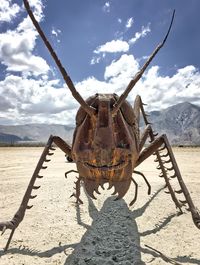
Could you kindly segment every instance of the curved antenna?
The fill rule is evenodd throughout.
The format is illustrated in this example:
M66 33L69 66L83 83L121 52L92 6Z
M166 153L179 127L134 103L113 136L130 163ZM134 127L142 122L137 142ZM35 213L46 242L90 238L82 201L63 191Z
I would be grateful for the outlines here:
M134 78L129 83L126 89L122 95L120 96L118 100L115 104L112 111L112 115L115 115L121 106L124 101L127 97L129 93L142 76L144 72L150 63L161 48L162 48L166 41L172 26L174 18L175 12L175 10L174 9L170 25L166 35L162 42L157 46L153 52L149 57L148 59L143 66L137 73Z
M54 51L51 45L47 39L39 24L35 18L32 11L31 12L30 6L27 0L23 0L25 8L26 8L27 12L35 27L42 39L49 51L59 69L65 81L73 96L80 104L85 111L91 116L95 113L95 109L89 106L77 91L70 77L67 73L65 69L62 65L58 57Z

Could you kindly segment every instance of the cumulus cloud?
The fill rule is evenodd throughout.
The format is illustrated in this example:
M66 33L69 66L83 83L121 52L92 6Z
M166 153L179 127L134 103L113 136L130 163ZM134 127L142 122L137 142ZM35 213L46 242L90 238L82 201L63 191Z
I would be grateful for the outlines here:
M136 95L140 94L144 102L149 105L145 108L149 111L154 110L159 110L184 101L188 101L194 104L199 104L200 100L200 93L199 89L200 85L200 73L198 69L191 65L189 65L177 70L172 76L161 76L159 73L159 66L153 66L149 68L141 79L135 86L127 99L133 104ZM88 90L87 96L94 94L97 92L102 93L116 93L119 95L124 91L130 81L139 69L140 68L137 60L131 55L122 55L119 60L113 61L110 65L106 67L104 75L105 80L101 81L91 77L77 84L80 92Z
M11 3L11 0L1 0L0 11L0 22L9 22L14 18L15 18L17 14L18 14L20 10L20 6L17 4L16 3L14 4Z
M128 100L133 104L136 95L139 94L147 105L146 110L150 111L153 110L159 110L184 101L188 101L194 104L199 104L200 100L200 93L199 89L200 85L200 73L198 69L191 65L189 65L177 70L172 76L161 76L159 72L159 66L152 66L148 69L129 94ZM104 77L103 82L93 77L91 77L77 84L79 91L89 91L85 94L89 96L97 92L102 93L117 93L119 96L124 91L130 81L140 68L138 61L131 55L124 54L119 59L114 61L105 68Z
M29 3L30 7L34 9L34 11L33 9L34 15L38 21L42 21L41 20L43 17L43 9L44 7L42 3L42 0L29 0Z
M113 61L112 62L109 66L106 67L104 75L105 80L112 78L112 79L121 76L123 76L123 79L128 79L132 76L138 71L139 67L139 65L135 59L133 55L129 55L125 54L121 56L120 59Z
M152 66L147 72L144 76L143 80L137 85L135 91L142 96L145 103L149 104L149 110L158 110L169 107L171 105L180 103L184 101L188 101L194 104L199 104L200 100L200 93L198 88L200 84L200 72L194 66L190 65L176 71L176 73L172 76L161 76L159 73L159 66Z
M19 72L23 72L23 73L36 75L44 74L48 72L50 68L46 62L43 58L39 56L33 55L33 52L38 34L34 28L30 19L26 16L17 26L14 30L8 30L5 32L0 34L0 40L1 38L0 47L0 55L1 63L5 65L7 71ZM42 4L40 0L36 0L34 1L30 1L30 5L34 7L34 12L39 22L43 17L42 8Z
M38 36L29 18L25 16L13 31L12 29L0 34L0 59L6 68L7 74L4 79L0 83L0 121L4 123L13 123L17 124L32 123L49 123L74 124L75 115L79 105L72 96L68 88L60 83L57 79L50 80L48 75L49 67L45 60L41 57L35 55L34 50ZM144 102L148 104L147 110L158 110L180 102L187 101L198 105L200 101L200 73L198 69L191 65L189 65L177 70L172 76L161 76L159 72L159 66L150 66L142 77L135 86L129 95L128 99L132 105L136 95L140 94ZM97 47L94 52L96 56L91 60L91 64L99 63L102 58L108 53L117 53L119 57L105 66L104 76L101 81L93 76L89 76L74 85L77 89L84 99L97 93L116 93L119 95L124 92L128 84L140 68L139 60L132 55L127 54L131 45L133 45L141 38L145 37L150 31L150 23L146 27L142 27L141 31L135 33L134 37L126 41L122 39L113 40ZM43 8L41 0L29 0L34 9L40 22L43 18ZM52 27L52 33L55 37L60 32ZM7 1L12 9L11 1L7 0ZM106 2L108 8L110 6L109 2Z
M142 26L141 31L135 33L134 37L126 41L121 38L122 39L118 39L107 42L104 44L97 47L92 53L99 54L102 56L94 56L91 61L90 63L93 64L99 63L102 58L105 57L106 53L124 53L129 51L131 45L134 45L139 39L144 37L151 31L150 28L150 22L146 27ZM128 28L132 26L133 22L133 18L129 18L127 21L126 28Z
M57 88L59 81L57 80L49 80L51 81L41 79L37 80L30 78L26 78L14 75L10 75L0 82L0 89L1 93L0 102L0 106L4 106L1 109L0 118L11 117L15 120L16 123L33 122L42 122L57 123L58 121L62 122L59 117L63 115L62 113L71 113L78 107L78 103L74 100L69 90L65 86Z
M93 56L90 62L91 65L98 64L106 55L106 53L120 53L127 52L129 49L129 45L126 41L120 40L113 40L111 41L106 43L96 48L97 49L93 52L99 56Z
M122 52L127 52L129 50L129 46L127 42L126 41L118 40L113 40L111 41L106 43L98 47L97 48L97 49L93 52L97 54L102 53L107 53L105 52L109 53Z
M29 72L35 75L40 75L38 74L46 73L49 69L48 65L44 59L38 56L32 55L32 51L35 45L36 36L33 31L29 31L27 38L27 31L20 33L16 31L8 31L10 32L0 34L1 41L0 46L0 56L2 63L7 67L7 71L20 72Z
M71 125L74 124L75 115L79 105L73 97L67 87L60 85L59 80L54 80L42 79L36 80L31 77L27 78L11 75L0 82L0 106L3 106L0 111L0 120L9 122L11 120L18 124L34 122L39 122L58 123ZM140 81L139 80L129 95L128 99L132 105L136 95L140 94L144 102L148 104L146 110L159 110L162 108L169 107L172 103L176 104L184 101L188 101L195 104L199 104L200 100L200 94L199 90L200 84L200 72L194 66L190 65L176 71L174 75L170 76L160 76L158 66L151 66L146 72ZM77 89L84 99L96 93L115 93L121 95L140 67L138 61L131 55L123 54L119 59L114 61L105 68L104 76L104 80L99 80L95 77L91 76L75 84Z

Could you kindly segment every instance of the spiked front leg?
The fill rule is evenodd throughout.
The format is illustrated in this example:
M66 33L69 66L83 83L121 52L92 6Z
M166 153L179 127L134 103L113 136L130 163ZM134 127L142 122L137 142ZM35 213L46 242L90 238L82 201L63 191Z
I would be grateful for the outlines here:
M35 186L35 182L37 178L41 178L43 177L39 175L40 170L47 168L43 166L44 161L45 162L49 162L51 160L47 159L47 156L50 155L54 154L48 151L53 150L51 146L53 141L53 137L51 135L50 137L39 160L35 170L30 181L20 206L18 210L14 216L11 221L4 222L0 222L0 231L2 231L2 235L6 230L6 229L10 229L12 230L9 238L5 248L5 252L8 248L13 235L15 230L23 219L24 218L26 209L28 209L32 208L32 204L30 207L28 204L30 199L32 199L36 197L36 195L31 195L32 191L40 188L40 186Z
M77 177L77 181L73 183L75 183L75 189L74 187L75 191L70 197L75 197L76 199L76 203L84 204L83 203L83 202L80 198L80 186L82 178L83 177L78 176L80 177Z
M167 135L162 135L162 136L156 139L146 148L142 151L140 155L136 167L140 164L151 155L156 152L158 159L159 164L160 162L161 168L166 175L165 177L166 183L173 200L178 208L180 209L181 207L187 203L191 212L194 224L196 225L196 227L200 229L200 214L196 207L195 207L189 192L183 180L174 156L170 145L166 136ZM183 193L184 197L185 197L185 201L183 202L179 200L179 202L177 199L174 191L169 183L169 179L167 175L168 170L169 172L173 171L174 173L173 172L172 178L177 178L180 186L180 191L179 189L178 193ZM161 156L158 151L162 151L165 150L166 154L164 155L165 159L167 156L167 161L163 161L161 160ZM168 167L164 164L167 164L170 163L170 167Z
M83 204L83 202L80 198L80 190L81 180L83 179L80 175L78 178L77 176L77 180L78 181L74 182L75 186L75 188L74 186L75 192L69 197L75 197L76 199L76 203L79 204L77 203ZM78 173L78 171L74 170L70 170L65 173L65 178L67 178L68 174L73 173Z
M52 156L55 149L51 146L54 141L58 147L70 156L71 156L71 152L70 148L67 143L66 143L60 138L56 136L50 136L36 167L29 183L26 191L23 198L20 206L18 210L15 214L11 221L0 222L0 231L2 231L2 235L7 229L11 229L11 233L4 249L5 252L8 248L12 238L15 230L22 221L25 215L26 209L30 209L34 206L32 205L28 205L29 201L29 200L33 199L38 196L36 195L32 195L32 191L40 188L40 186L36 186L35 183L37 178L43 178L43 176L39 174L42 169L46 169L48 167L43 165L46 162L52 161L46 157L51 156Z

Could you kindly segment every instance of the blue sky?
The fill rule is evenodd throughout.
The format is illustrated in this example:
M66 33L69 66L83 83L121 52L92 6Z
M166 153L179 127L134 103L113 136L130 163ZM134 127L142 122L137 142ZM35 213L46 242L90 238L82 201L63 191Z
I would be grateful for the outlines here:
M148 103L147 110L158 110L186 101L200 105L200 57L199 53L200 41L200 18L199 14L200 6L200 0L108 0L75 0L71 1L61 0L55 1L29 0L30 4L45 33L72 79L79 93L85 98L96 93L115 93L119 95L124 91L130 80L139 69L156 46L163 38L168 28L173 10L177 10L171 32L167 41L147 70L142 78L133 89L128 99L132 104L136 95L140 94L144 102ZM72 97L46 48L31 23L24 8L21 0L1 0L0 15L0 124L53 123L59 123L69 125L74 124L75 115L79 105Z

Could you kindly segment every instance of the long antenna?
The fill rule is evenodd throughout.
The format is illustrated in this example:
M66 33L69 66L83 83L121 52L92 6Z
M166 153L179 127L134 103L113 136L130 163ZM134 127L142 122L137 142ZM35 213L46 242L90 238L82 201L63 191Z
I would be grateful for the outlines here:
M85 111L91 116L94 114L95 110L86 103L85 101L77 91L70 77L67 73L65 69L62 65L58 57L54 51L51 45L47 39L39 24L35 18L32 11L31 10L29 3L27 0L23 0L24 4L29 16L33 23L35 27L42 39L49 51L59 69L65 81L73 96L80 104Z
M143 66L138 72L135 76L129 83L126 89L122 95L120 96L118 100L114 106L112 111L112 115L115 115L121 106L124 101L127 97L129 93L142 76L144 72L150 63L158 52L164 45L166 41L172 26L175 14L175 10L174 9L170 25L166 35L162 42L158 45L148 59Z

